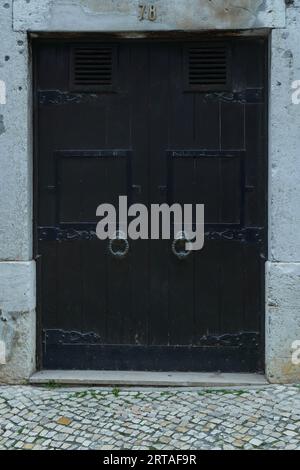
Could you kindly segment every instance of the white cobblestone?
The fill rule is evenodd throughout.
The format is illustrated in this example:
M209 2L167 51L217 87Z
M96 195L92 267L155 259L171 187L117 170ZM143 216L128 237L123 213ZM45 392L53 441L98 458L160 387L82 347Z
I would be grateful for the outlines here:
M110 389L82 389L38 388L23 386L16 387L2 386L0 392L0 449L101 449L105 450L130 449L186 450L209 449L300 449L300 419L298 410L300 406L300 386L269 386L259 389L234 390L188 389L175 390L143 389L137 392L133 389L117 391Z

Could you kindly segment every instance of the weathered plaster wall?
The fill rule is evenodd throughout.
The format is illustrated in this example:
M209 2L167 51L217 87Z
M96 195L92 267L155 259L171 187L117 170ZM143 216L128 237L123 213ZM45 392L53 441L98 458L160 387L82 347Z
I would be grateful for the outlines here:
M35 341L36 343L35 326L36 321L35 310L35 262L8 262L6 263L0 263L0 339L5 343L5 363L0 366L0 382L20 382L28 378L35 369Z
M267 286L266 347L267 375L271 381L300 381L300 366L292 366L292 343L300 338L300 160L300 105L292 104L292 82L300 79L300 0L288 1L287 25L285 29L285 0L160 0L153 0L148 3L157 5L158 18L156 22L138 20L138 0L0 0L0 79L6 82L6 104L0 102L0 337L6 344L6 364L0 366L0 381L19 381L28 378L35 366L35 265L32 259L32 178L30 66L27 37L27 32L118 31L147 31L227 29L273 28L271 44L270 131L269 256L266 271Z
M267 266L266 360L268 377L272 381L300 381L300 365L292 365L292 343L300 338L300 104L293 104L292 99L293 90L292 83L300 78L300 0L296 0L287 9L287 28L272 31L271 52L270 135L269 196L269 262Z
M132 0L14 0L14 30L47 31L136 31L165 30L238 29L283 27L285 19L285 0L152 0L146 1ZM139 4L155 5L157 9L157 20L153 22L147 20L139 21Z

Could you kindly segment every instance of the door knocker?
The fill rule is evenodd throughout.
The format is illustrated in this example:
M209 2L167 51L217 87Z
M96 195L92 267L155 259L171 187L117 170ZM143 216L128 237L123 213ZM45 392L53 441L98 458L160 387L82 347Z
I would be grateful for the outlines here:
M190 242L185 233L186 232L179 232L174 240L172 244L172 251L175 256L180 260L183 260L189 257L191 253L191 250L187 250L186 248L186 244Z
M129 243L125 235L122 231L117 231L109 241L109 243L108 248L111 255L116 258L120 259L125 258L129 251Z

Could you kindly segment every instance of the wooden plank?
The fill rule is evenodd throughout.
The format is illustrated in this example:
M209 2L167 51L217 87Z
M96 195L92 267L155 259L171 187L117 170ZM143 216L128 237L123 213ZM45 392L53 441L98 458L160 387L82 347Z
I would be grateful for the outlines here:
M169 44L159 44L149 46L149 101L151 108L149 116L149 204L162 204L167 202L168 166L168 159L167 155L169 130L170 82L170 73L169 60L170 48ZM167 345L169 341L169 320L168 287L169 259L171 251L169 240L149 240L149 345Z

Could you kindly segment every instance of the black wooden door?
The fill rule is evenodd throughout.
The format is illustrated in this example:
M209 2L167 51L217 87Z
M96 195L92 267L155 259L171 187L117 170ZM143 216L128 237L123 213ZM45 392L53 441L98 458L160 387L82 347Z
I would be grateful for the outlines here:
M266 45L262 39L234 39L214 40L206 39L190 42L174 41L41 41L35 44L36 158L36 245L40 322L40 363L42 368L73 369L212 371L254 371L262 369L264 284L264 264L266 221ZM103 202L117 204L119 195L127 195L130 203L200 203L205 203L205 248L180 261L172 251L172 240L129 240L129 251L125 259L118 259L108 251L108 242L99 240L95 234L97 206Z

